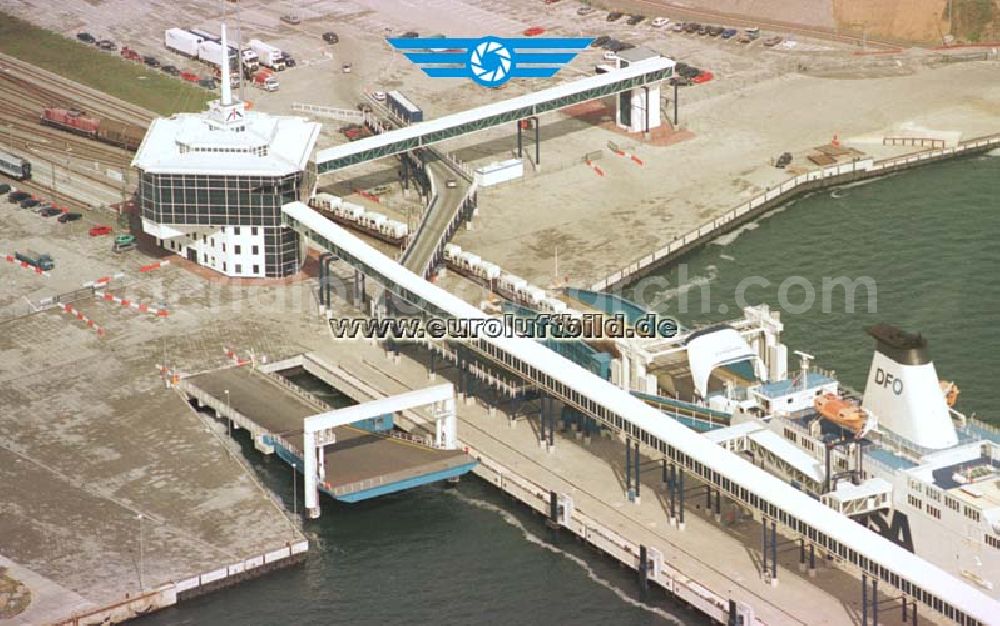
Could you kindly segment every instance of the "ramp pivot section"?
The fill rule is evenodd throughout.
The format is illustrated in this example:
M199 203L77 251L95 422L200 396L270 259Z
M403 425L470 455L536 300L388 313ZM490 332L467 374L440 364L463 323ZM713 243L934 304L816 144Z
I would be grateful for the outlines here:
M316 518L320 516L319 499L319 484L325 476L323 446L336 444L336 428L370 418L431 404L436 427L435 436L435 448L454 450L457 446L457 416L452 384L445 384L372 401L307 417L303 421L304 485L305 507L310 518Z
M831 509L773 475L662 414L659 410L531 339L514 337L506 338L483 338L464 343L483 364L515 374L545 393L593 419L612 431L641 441L647 453L675 463L754 512L758 517L780 523L784 535L807 540L856 571L878 578L889 587L915 598L925 609L963 624L995 624L1000 607L997 601L958 578ZM492 317L447 291L423 279L299 201L282 206L283 222L319 247L334 253L392 293L438 318L485 319Z
M672 76L675 62L664 57L655 57L633 63L625 68L559 85L530 94L416 124L320 151L315 155L318 174L329 173L347 167L443 141L580 103L662 81Z

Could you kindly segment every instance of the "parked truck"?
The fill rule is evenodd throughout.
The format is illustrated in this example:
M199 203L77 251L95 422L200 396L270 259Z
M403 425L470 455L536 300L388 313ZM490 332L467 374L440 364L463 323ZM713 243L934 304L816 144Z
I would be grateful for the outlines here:
M284 54L280 49L255 39L251 39L248 43L249 48L257 54L260 64L277 71L281 71L285 69Z
M15 255L16 260L23 263L26 263L43 271L49 271L54 269L54 263L50 255L38 253L32 250L28 250L24 252L16 252Z
M280 85L278 81L274 77L272 71L267 69L263 69L256 72L253 76L253 84L262 89L270 92L277 91Z
M242 50L241 55L244 69L249 72L253 72L260 68L259 58L256 52L248 48Z
M198 45L198 58L202 61L217 67L221 67L223 58L223 49L220 43L212 41L204 41ZM235 71L238 67L238 57L233 49L228 50L230 57L229 61L231 71Z
M201 36L180 28L172 28L165 31L165 47L169 50L188 57L197 58L198 54L198 47L205 39Z

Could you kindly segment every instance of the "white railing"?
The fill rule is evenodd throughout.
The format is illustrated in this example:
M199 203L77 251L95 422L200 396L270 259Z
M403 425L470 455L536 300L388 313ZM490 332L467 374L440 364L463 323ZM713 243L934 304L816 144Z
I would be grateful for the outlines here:
M344 109L321 105L316 105L300 103L293 103L292 110L320 117L325 117L342 121L363 123L365 120L365 114L361 111L350 109Z
M772 188L707 223L680 236L661 248L597 282L589 288L595 291L602 291L637 273L680 249L717 232L721 227L748 212L793 191L798 187L806 183L857 172L871 175L909 166L924 161L960 155L966 151L1000 144L1000 133L963 142L956 147L931 150L875 161L869 158L812 171L786 180Z

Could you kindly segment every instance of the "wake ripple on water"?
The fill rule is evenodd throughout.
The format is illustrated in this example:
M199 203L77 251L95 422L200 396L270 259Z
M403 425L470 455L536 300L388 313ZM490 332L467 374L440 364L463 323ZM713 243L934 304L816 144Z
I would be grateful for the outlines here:
M527 541L551 552L562 556L578 565L586 572L589 579L609 590L624 602L632 606L649 612L679 626L684 626L685 622L676 616L660 608L650 606L633 598L609 581L599 576L585 560L553 545L531 532L513 514L498 506L486 501L476 498L469 497L454 490L446 491L463 502L484 510L488 510L497 514L509 525L521 531Z

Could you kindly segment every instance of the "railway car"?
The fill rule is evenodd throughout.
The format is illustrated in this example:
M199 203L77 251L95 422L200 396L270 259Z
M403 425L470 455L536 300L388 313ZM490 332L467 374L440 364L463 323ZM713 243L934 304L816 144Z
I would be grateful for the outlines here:
M145 129L130 123L116 121L94 116L89 116L78 110L49 107L43 110L41 117L41 123L72 132L133 151L139 147L145 135Z
M0 172L9 177L18 180L27 180L31 179L31 163L27 160L14 154L4 151L0 151Z

